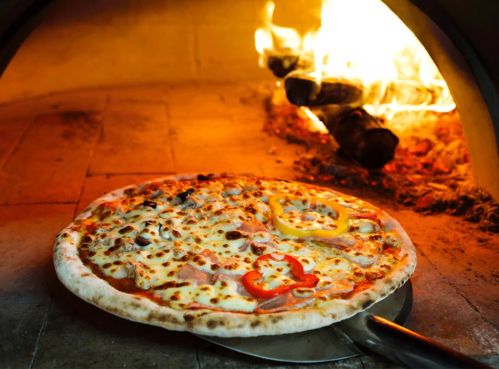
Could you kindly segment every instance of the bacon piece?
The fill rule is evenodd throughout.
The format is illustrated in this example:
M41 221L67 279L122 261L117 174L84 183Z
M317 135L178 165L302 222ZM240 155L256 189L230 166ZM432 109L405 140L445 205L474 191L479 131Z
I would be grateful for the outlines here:
M254 219L250 221L244 221L240 227L237 229L240 231L250 233L264 232L268 232L268 231L264 224L256 219Z
M190 265L186 264L180 268L179 273L178 271L177 277L183 279L190 281L198 285L207 284L211 285L213 284L212 280L212 276L208 273L200 270Z

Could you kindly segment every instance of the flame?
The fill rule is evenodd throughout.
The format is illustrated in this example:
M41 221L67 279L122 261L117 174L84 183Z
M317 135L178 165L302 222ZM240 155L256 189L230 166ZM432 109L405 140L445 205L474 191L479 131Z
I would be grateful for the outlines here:
M306 60L312 69L302 72L315 76L319 83L325 78L329 78L362 86L364 93L361 103L368 112L375 115L389 117L398 112L405 111L428 111L446 112L454 109L455 105L446 83L428 53L414 35L390 9L379 0L322 0L321 26L301 36L295 29L276 26L272 21L275 5L271 0L266 3L264 11L264 25L255 32L256 49L260 54L260 65L264 67L267 56L289 54L299 56L301 60Z
M300 34L295 29L274 25L272 21L275 5L272 1L268 1L265 5L263 13L264 23L264 27L258 28L255 34L255 43L256 49L260 55L259 63L261 67L265 67L265 61L267 56L272 55L282 55L288 53L294 53L298 50L301 50L303 45L303 40Z
M324 134L330 133L324 124L309 108L305 107L300 107L300 110L305 113L305 114L309 119L309 127L308 127L311 132L318 132Z

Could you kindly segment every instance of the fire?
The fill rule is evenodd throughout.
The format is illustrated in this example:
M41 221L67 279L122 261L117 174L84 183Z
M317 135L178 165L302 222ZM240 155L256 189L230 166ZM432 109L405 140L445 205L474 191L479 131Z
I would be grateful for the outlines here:
M387 6L378 0L322 0L321 26L301 36L295 29L276 26L272 21L275 5L270 0L265 6L263 27L258 29L255 34L256 48L260 55L260 65L264 66L266 61L270 56L283 55L296 55L306 67L292 73L301 73L314 76L319 85L322 79L333 78L338 81L361 86L363 91L359 104L371 114L390 118L394 113L409 111L426 111L447 112L456 108L453 99L445 82L428 53L414 35Z
M300 111L304 113L309 119L309 130L312 132L318 132L323 134L327 134L328 132L327 128L325 127L323 123L309 108L305 107L300 107Z

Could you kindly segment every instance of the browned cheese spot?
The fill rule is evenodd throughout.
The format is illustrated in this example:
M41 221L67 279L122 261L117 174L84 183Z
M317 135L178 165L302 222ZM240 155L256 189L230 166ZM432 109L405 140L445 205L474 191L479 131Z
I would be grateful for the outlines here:
M121 234L125 234L131 232L135 230L135 228L131 226L127 226L123 228L118 231Z
M226 233L225 238L228 240L237 240L244 237L244 236L241 232L236 230L237 231L231 231Z
M262 256L266 249L266 247L264 246L259 246L254 243L252 243L251 246L252 253L258 256Z

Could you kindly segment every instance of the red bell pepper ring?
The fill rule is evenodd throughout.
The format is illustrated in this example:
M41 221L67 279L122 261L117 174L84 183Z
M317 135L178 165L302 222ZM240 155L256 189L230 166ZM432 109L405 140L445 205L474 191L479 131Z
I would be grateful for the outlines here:
M285 260L289 263L291 271L294 277L300 281L298 282L279 286L273 289L265 289L261 286L258 285L254 282L262 277L262 273L255 270L249 272L242 276L242 282L247 291L256 297L268 299L287 292L293 289L301 287L314 287L319 283L319 278L313 274L305 274L303 267L299 260L289 255L283 255L282 259L274 257L273 254L265 254L258 258L255 262L272 260L279 261Z

